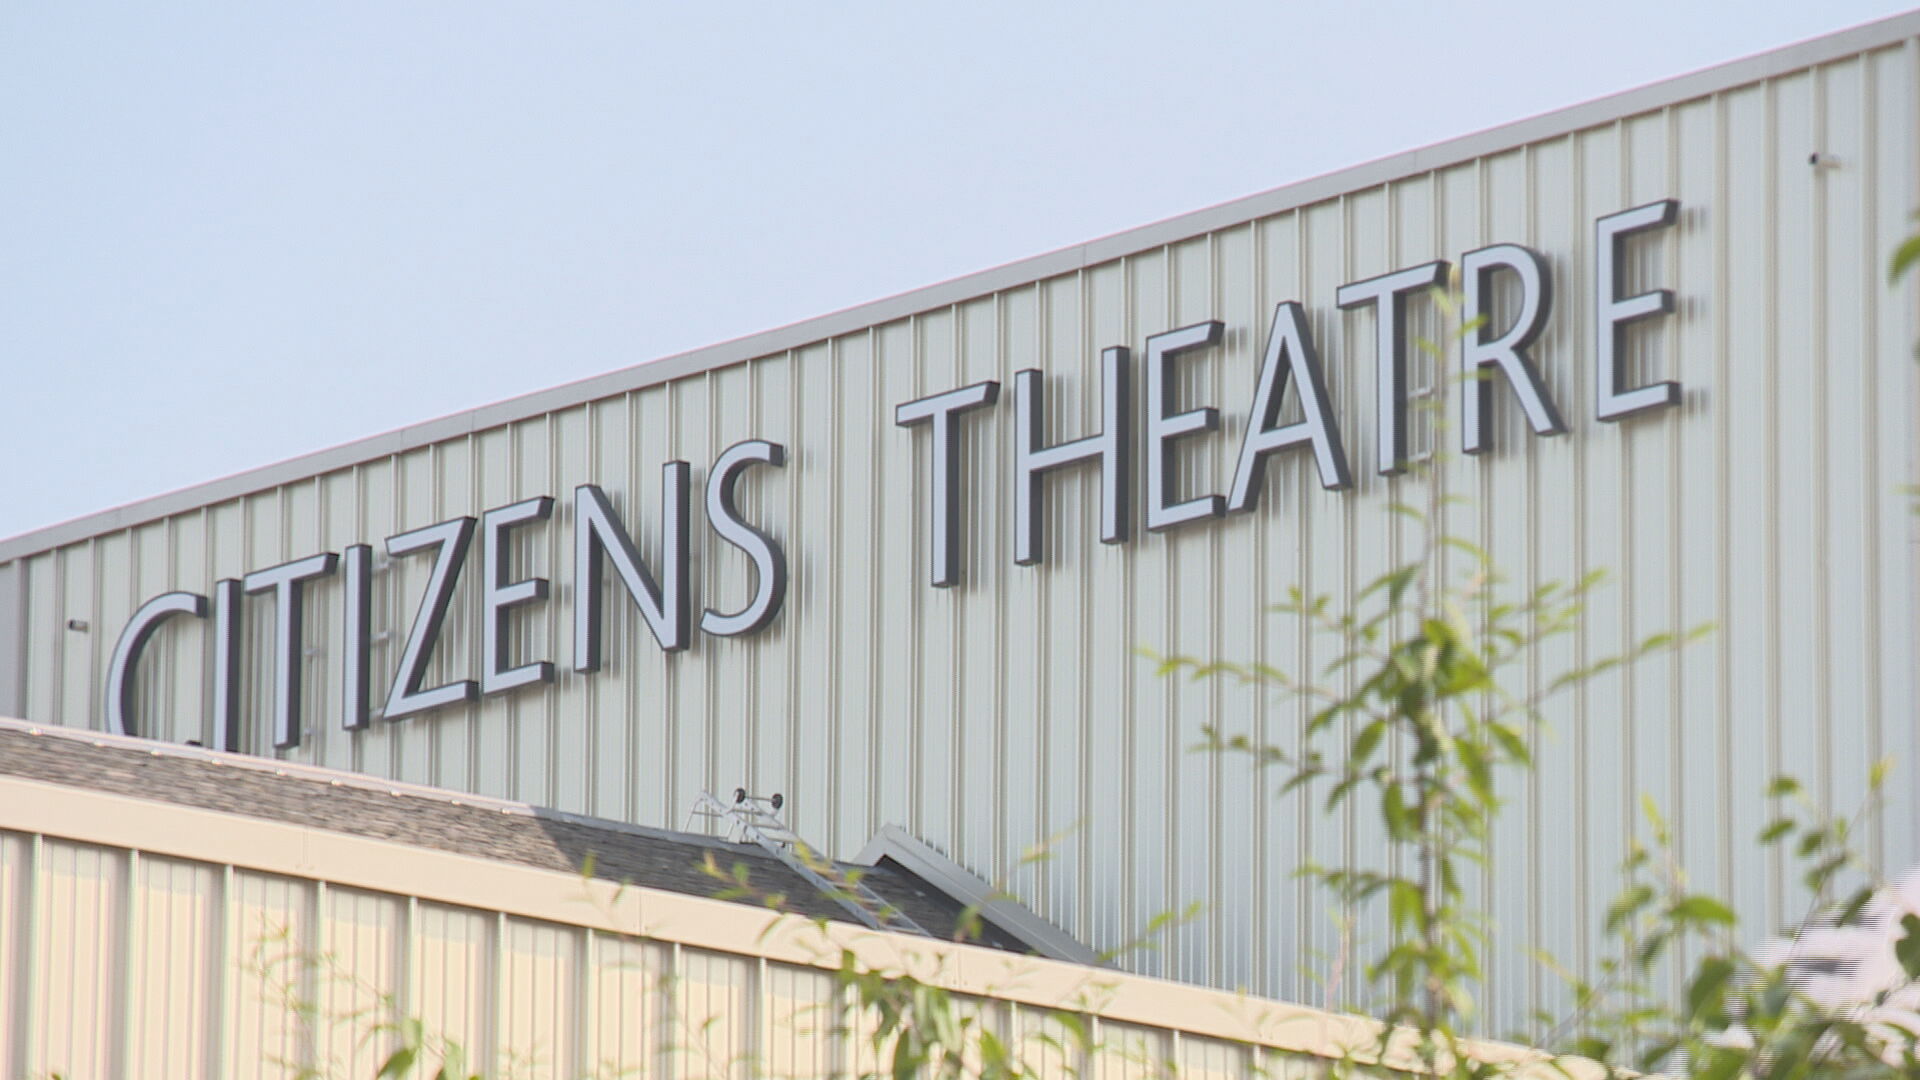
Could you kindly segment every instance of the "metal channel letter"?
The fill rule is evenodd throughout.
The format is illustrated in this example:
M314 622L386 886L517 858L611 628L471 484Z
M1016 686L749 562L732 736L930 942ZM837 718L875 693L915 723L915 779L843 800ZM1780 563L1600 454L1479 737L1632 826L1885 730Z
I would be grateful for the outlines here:
M1664 381L1633 388L1626 386L1625 337L1622 328L1631 323L1674 311L1674 294L1665 288L1623 297L1626 284L1624 249L1627 238L1636 233L1670 226L1678 219L1678 200L1667 199L1599 218L1595 230L1595 304L1596 418L1602 421L1615 421L1639 412L1679 405L1682 391L1679 382Z
M170 592L153 598L139 608L126 625L117 641L108 665L104 706L104 721L107 730L130 736L138 735L132 722L135 709L133 672L145 647L167 619L182 614L204 619L207 612L207 599L202 595L186 592Z
M235 753L242 749L240 716L241 704L240 684L244 622L244 589L240 579L222 579L216 582L213 592L213 717L212 748Z
M762 440L749 440L730 447L714 462L708 477L705 502L709 524L724 540L746 553L753 563L756 581L754 594L745 607L729 615L710 608L704 610L699 625L705 633L717 636L734 636L754 633L766 627L779 612L787 589L788 571L784 551L770 536L743 520L737 507L736 486L742 474L751 466L761 464L784 468L787 453L782 445Z
M1471 328L1463 338L1461 353L1461 432L1463 452L1475 455L1491 448L1491 421L1495 375L1503 375L1519 402L1533 431L1544 436L1562 434L1568 430L1527 350L1536 342L1548 325L1553 298L1550 268L1544 256L1520 245L1500 244L1465 253L1461 261L1463 284L1463 319ZM1509 328L1497 338L1492 333L1492 302L1495 275L1502 270L1516 276L1520 295L1519 310Z
M1336 303L1342 310L1372 305L1376 312L1376 409L1378 472L1384 476L1404 472L1407 463L1406 406L1406 309L1409 296L1440 286L1446 279L1449 263L1439 260L1341 286L1336 293Z
M243 580L247 594L274 593L276 614L273 660L274 682L273 727L275 748L285 749L299 745L302 692L304 582L331 575L337 566L337 554L328 552L250 573Z
M462 517L386 538L387 554L395 557L425 550L435 550L435 559L421 603L410 630L383 712L387 720L395 720L450 704L476 701L479 688L474 680L459 680L433 688L423 688L426 666L440 634L454 594L454 588L477 524L473 517Z
M486 511L482 517L483 549L482 617L483 657L481 692L490 696L524 686L553 682L555 672L553 663L542 660L518 666L512 666L511 613L515 607L543 601L549 596L549 581L536 576L518 581L507 580L512 572L512 552L509 534L515 527L549 519L555 501L550 496L542 496Z
M1101 471L1102 543L1124 543L1130 536L1131 444L1130 351L1123 347L1110 347L1102 351L1103 425L1102 431L1076 440L1048 446L1045 442L1044 375L1034 368L1016 372L1014 392L1016 413L1015 452L1016 491L1014 503L1015 563L1022 565L1039 564L1044 548L1044 473L1089 462L1097 462Z
M1233 513L1255 510L1264 487L1264 470L1268 456L1290 447L1309 446L1313 450L1323 488L1333 491L1351 486L1351 477L1339 430L1331 409L1317 352L1302 306L1293 300L1277 304L1268 335L1254 399L1226 508ZM1291 424L1278 424L1289 379L1296 387L1304 419Z
M370 702L371 584L372 548L364 543L346 547L342 553L344 600L341 681L342 698L341 725L344 730L359 730L369 726L371 709Z
M1210 407L1170 414L1177 382L1173 357L1216 345L1223 339L1224 323L1214 320L1149 336L1146 347L1146 419L1147 467L1146 528L1158 532L1188 522L1222 516L1225 502L1221 495L1204 495L1170 504L1171 485L1168 478L1174 467L1174 441L1184 436L1218 430L1220 418L1217 409Z
M960 581L961 491L958 417L961 413L996 404L1000 387L997 381L985 381L896 405L896 426L909 427L930 423L932 438L931 484L929 505L931 541L929 571L932 586L946 588Z
M682 460L664 464L661 503L661 565L664 572L658 584L639 555L604 492L595 484L577 486L574 499L573 634L573 667L578 672L598 671L602 662L602 555L611 560L628 595L637 605L663 651L687 649L690 637L689 566L689 465Z

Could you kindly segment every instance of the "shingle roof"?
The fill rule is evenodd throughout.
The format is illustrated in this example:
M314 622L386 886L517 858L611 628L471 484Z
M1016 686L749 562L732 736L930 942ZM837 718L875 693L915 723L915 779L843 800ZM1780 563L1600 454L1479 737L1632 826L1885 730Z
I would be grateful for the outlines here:
M855 922L854 914L754 843L637 826L311 766L75 730L0 720L0 774L106 793L276 821L539 868L578 874L590 865L593 877L675 892L755 904L771 893L784 897L782 908L809 917ZM935 936L953 937L965 905L891 862L868 867L834 863L840 872L859 871L862 882L890 905ZM991 923L983 923L975 942L1011 951L1033 951ZM730 875L742 867L755 895L741 896Z

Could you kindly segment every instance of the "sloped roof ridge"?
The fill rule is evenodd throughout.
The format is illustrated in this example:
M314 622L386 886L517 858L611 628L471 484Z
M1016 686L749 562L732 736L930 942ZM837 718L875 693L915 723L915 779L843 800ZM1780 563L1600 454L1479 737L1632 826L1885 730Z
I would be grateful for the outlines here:
M139 752L154 757L179 758L284 778L301 779L377 793L425 799L466 808L492 809L504 814L524 816L685 845L737 852L742 845L717 836L646 826L507 799L417 783L387 779L331 767L85 729L36 723L16 718L0 717L0 730L88 743L93 746Z

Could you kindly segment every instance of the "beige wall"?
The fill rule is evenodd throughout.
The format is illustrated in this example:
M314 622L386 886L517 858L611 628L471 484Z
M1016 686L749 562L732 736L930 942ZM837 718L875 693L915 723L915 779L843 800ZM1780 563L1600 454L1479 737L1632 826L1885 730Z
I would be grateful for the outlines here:
M792 461L746 484L748 515L780 536L795 572L787 606L767 633L661 655L624 601L614 605L609 668L588 678L567 670L570 517L526 532L533 571L556 579L556 598L526 624L530 653L561 664L559 684L351 734L336 728L339 582L310 590L304 760L655 825L679 826L700 789L784 792L797 830L845 856L885 823L903 824L1097 948L1124 942L1152 915L1199 900L1206 914L1130 964L1143 971L1298 1000L1319 994L1301 969L1340 947L1324 905L1293 874L1302 863L1365 860L1380 849L1366 813L1326 815L1313 798L1273 799L1276 778L1189 751L1204 725L1285 741L1299 728L1299 709L1247 688L1159 679L1137 647L1317 670L1334 647L1265 612L1293 584L1341 603L1410 549L1414 534L1386 505L1422 497L1418 482L1374 474L1372 314L1335 309L1340 284L1496 241L1527 243L1550 257L1560 302L1537 354L1572 433L1531 438L1503 398L1495 453L1445 463L1441 483L1470 500L1446 519L1525 585L1613 571L1580 633L1545 648L1528 681L1615 652L1653 631L1717 624L1706 643L1597 681L1554 705L1536 777L1516 791L1482 890L1499 930L1492 1013L1515 1020L1548 986L1530 946L1586 962L1644 792L1668 808L1695 873L1770 927L1789 914L1791 874L1750 842L1770 813L1757 792L1776 771L1799 773L1824 805L1849 810L1875 758L1916 766L1914 518L1896 488L1914 478L1916 294L1886 288L1882 268L1920 198L1920 56L1908 18L1235 204L787 331L409 431L260 474L258 491L222 486L104 517L81 539L70 529L6 544L25 641L13 691L30 720L97 727L106 658L128 616L145 598L538 495L599 483L650 551L662 462L680 456L703 470L731 442L757 436L786 444ZM1272 305L1294 298L1308 307L1357 481L1354 492L1323 493L1298 455L1274 463L1260 512L1107 547L1096 542L1096 487L1082 478L1053 482L1046 564L1011 564L1012 410L1007 400L968 430L965 471L973 497L962 588L925 585L927 438L893 426L896 403L1030 366L1046 370L1055 432L1078 435L1098 425L1097 350L1212 317L1226 322L1226 344L1184 367L1183 401L1221 407L1226 429L1181 451L1187 490L1226 490ZM1614 425L1592 419L1593 219L1669 196L1682 204L1679 226L1636 249L1635 285L1673 288L1679 311L1633 337L1635 378L1680 380L1682 407ZM160 636L141 669L142 725L165 739L208 738L207 629L179 624ZM389 677L426 568L412 558L378 570L374 682ZM696 600L729 607L745 596L746 562L694 520ZM471 677L478 668L476 556L440 649L439 677ZM1920 799L1909 782L1868 839L1881 858L1910 860ZM246 678L252 746L265 745L267 608L255 601ZM1023 848L1058 833L1053 860L1021 866Z
M851 1010L830 969L848 946L869 970L906 971L956 992L992 1028L1049 1067L1071 1064L1087 1076L1145 1077L1166 1060L1197 1077L1318 1076L1324 1055L1345 1044L1363 1049L1376 1030L1366 1022L1267 1001L983 949L777 917L758 908L647 890L203 811L0 777L0 1066L12 1077L286 1077L307 1066L327 1076L370 1077L394 1044L378 1023L418 1018L433 1036L461 1042L477 1065L515 1076L828 1077L875 1068L869 1018ZM1087 1014L1094 1051L1063 1056L1040 1038L1066 1034L1048 1015L1056 1007Z

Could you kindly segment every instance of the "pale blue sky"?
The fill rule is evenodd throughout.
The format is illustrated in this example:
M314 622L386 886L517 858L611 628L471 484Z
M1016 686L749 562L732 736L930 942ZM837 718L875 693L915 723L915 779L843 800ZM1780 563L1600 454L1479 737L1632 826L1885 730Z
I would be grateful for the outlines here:
M876 4L667 6L632 3L31 3L0 5L0 455L0 537L417 421L770 327L1897 12L1905 5L1857 0L1707 4L1614 0L1601 4L1484 3Z

